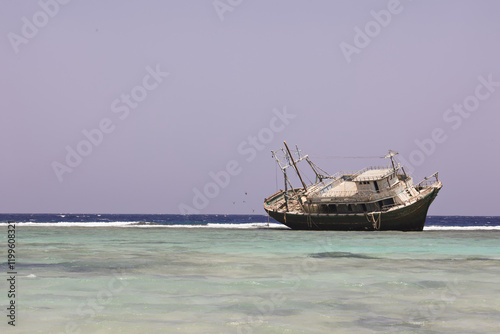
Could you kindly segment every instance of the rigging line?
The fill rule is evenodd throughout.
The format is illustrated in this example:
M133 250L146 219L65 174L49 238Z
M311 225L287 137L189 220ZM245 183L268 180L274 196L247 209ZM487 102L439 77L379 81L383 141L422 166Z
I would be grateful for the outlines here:
M308 176L308 175L304 173L305 178L306 178L309 183L310 184L314 184Z
M277 193L278 190L278 166L276 163L275 176L275 187Z
M313 184L313 183L306 173L305 174L302 167L302 170L299 166L299 164L297 164L296 167L297 167L297 171L310 183L308 184Z
M311 161L308 160L310 163L324 173L326 174L324 175L328 175L328 172L327 172L321 168Z
M381 159L386 157L384 156L318 156L310 155L311 158L318 159L376 159L380 158Z

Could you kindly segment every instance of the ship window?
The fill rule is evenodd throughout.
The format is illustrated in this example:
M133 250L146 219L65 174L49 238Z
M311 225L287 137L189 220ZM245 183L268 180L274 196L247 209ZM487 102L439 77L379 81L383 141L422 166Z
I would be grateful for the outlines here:
M386 199L383 201L384 205L393 205L395 203L393 198L389 198L387 199Z
M335 204L331 204L329 205L328 206L328 213L336 213L337 211L337 206Z
M363 211L366 212L367 210L366 204L362 203L364 204L361 204Z
M347 210L350 212L354 211L353 210L352 205L350 204L347 205Z

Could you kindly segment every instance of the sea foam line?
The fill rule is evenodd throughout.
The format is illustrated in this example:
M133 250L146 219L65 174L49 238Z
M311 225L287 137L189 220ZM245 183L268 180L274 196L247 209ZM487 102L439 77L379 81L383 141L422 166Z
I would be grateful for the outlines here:
M205 225L197 224L162 224L140 221L126 221L124 222L18 222L18 226L37 227L85 227L89 228L96 227L122 227L145 228L184 228L227 229L260 229L264 228L275 229L289 229L286 226L278 223L242 223L238 224L224 223L209 223Z
M211 229L209 228L218 229L216 228L223 229L268 229L266 228L273 229L290 229L283 224L275 223L246 223L236 224L214 223L209 223L206 225L148 225L142 225L138 227L156 227L161 226L159 227L180 228L206 228Z
M152 228L203 229L290 229L283 224L277 223L258 222L248 223L218 223L196 224L161 224L153 222L137 221L125 221L103 222L68 222L62 221L60 222L21 222L15 223L20 226L33 227L82 227L86 228L109 227L147 228ZM430 225L424 227L424 231L485 231L500 230L500 226L452 226Z
M460 231L464 231L485 230L500 230L500 226L444 226L433 225L429 226L424 226L424 231L439 231L443 230L443 231L447 230Z
M20 226L39 227L119 227L130 226L141 223L137 222L115 221L117 222L17 222L16 224Z

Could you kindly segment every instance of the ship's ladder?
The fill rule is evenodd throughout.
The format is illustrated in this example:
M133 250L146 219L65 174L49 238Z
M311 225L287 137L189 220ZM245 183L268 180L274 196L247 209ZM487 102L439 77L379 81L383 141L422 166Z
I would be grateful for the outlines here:
M366 215L365 215L369 223L372 223L375 230L380 230L381 224L381 218L382 212L369 212L371 213L366 213Z

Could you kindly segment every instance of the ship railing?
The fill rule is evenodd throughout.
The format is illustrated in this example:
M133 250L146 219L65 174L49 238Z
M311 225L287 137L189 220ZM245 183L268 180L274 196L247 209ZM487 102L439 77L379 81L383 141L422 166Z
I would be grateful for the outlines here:
M395 189L402 188L406 189L409 186L402 182L395 182L392 186L385 188L381 190L352 190L348 191L336 190L328 192L328 196L324 196L324 198L337 197L350 197L358 194L361 196L369 196L373 195L381 197L387 197L387 195L394 193ZM317 196L320 197L322 196Z
M333 181L341 179L345 174L349 174L348 175L352 174L352 172L339 171L332 175L322 176L325 178L335 180Z
M332 196L324 197L320 196L316 197L309 197L310 202L319 204L327 202L363 202L381 200L386 198L393 197L396 195L393 191L385 191L381 192L371 191L338 191Z
M274 202L282 197L282 195L284 192L283 190L279 190L279 191L272 195L266 198L265 198L264 202L269 205L270 204L273 202Z
M434 185L439 182L438 176L438 172L436 172L430 176L424 178L424 180L423 180L416 185L415 184L415 189L420 190L424 188L430 187Z
M395 173L392 171L382 176L374 176L358 177L359 178L355 181L377 181L383 179L389 175Z
M392 166L371 166L364 168L355 173L359 175L367 171L372 170L376 170L391 169L392 171Z
M336 185L341 181L342 181L342 177L344 174L344 172L338 172L336 173L328 176L328 179L332 179L333 180L325 184L324 182L320 182L312 186L308 189L309 194L312 194L318 192L321 194L323 194L332 188Z
M340 171L336 173L328 176L328 179L332 179L332 181L326 184L320 183L311 187L309 193L313 193L319 191L320 194L323 194L338 184L344 181L351 181L355 179L359 174L355 171Z
M358 176L358 181L374 181L386 178L388 176L394 173L394 169L390 166L373 166L362 169L356 173L360 176ZM388 170L385 174L376 176L366 176L364 177L360 175L365 172L370 170ZM395 169L397 171L400 169L401 165L400 166L399 162Z
M394 207L400 206L401 204L394 203L394 204L383 205L381 208L381 211L387 211Z
M388 172L381 176L370 176L362 177L358 180L367 181L374 180L378 180L386 177L394 172L391 166L370 166L358 171L341 171L327 177L333 181L323 187L320 191L322 191L327 187L335 182L345 181L346 180L345 176L353 180L358 177L363 173L370 170L388 170ZM400 167L399 163L396 169L397 171ZM314 188L314 192L318 189Z
M312 185L308 188L308 193L314 193L320 190L321 191L326 188L332 183L326 183L322 181L320 182L318 182Z

